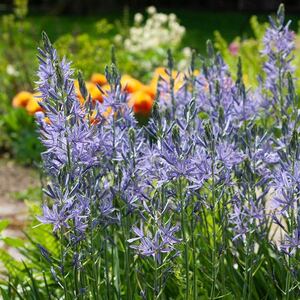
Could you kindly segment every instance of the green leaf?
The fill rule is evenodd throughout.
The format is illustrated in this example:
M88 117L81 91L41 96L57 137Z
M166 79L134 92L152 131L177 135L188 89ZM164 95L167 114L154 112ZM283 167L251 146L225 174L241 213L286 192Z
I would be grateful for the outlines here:
M0 233L5 229L7 228L10 222L9 221L9 220L4 219L0 221Z
M17 247L22 247L24 245L24 241L18 238L6 237L1 239L5 242L5 244L9 246L19 248Z

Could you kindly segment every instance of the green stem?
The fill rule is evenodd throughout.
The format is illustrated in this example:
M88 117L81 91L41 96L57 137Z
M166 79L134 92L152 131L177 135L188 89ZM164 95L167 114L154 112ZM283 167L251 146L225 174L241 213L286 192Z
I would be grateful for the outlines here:
M66 300L68 299L67 288L65 277L64 270L65 265L64 261L63 246L63 231L61 228L60 235L60 250L61 262L61 266L62 270L61 273L63 281L64 296Z
M185 295L185 299L189 299L189 272L188 253L188 245L187 240L185 227L186 225L186 216L185 203L182 190L182 179L179 179L179 196L181 204L181 228L184 246L185 248L184 252L185 268L186 286Z
M158 299L157 296L159 294L158 287L158 274L157 259L155 255L155 268L154 272L155 270L154 277L154 298L155 300Z
M197 300L197 282L196 265L196 249L194 233L195 233L195 218L192 218L192 230L191 234L192 244L192 249L193 267L193 300Z
M248 239L247 238L246 245L246 256L245 263L244 276L243 293L243 299L245 300L249 297L247 297L249 286L248 288L249 278L249 244L250 244Z
M104 253L105 267L105 271L106 289L106 299L110 299L110 291L109 274L108 256L107 249L107 230L105 230L104 245Z
M290 298L290 289L291 277L290 272L288 269L286 281L285 294L286 295L285 300L289 300ZM288 265L290 268L290 258L288 258Z
M128 216L125 211L125 213L123 215L122 221L123 221L125 217L125 225L123 222L122 227L124 240L125 246L124 244L125 252L125 264L126 282L126 298L127 300L131 300L132 298L131 286L130 277L130 270L129 253L129 249L127 241L129 236L128 231L129 233Z
M216 218L215 209L216 205L215 188L214 167L214 162L212 162L212 223L213 229L212 227L213 240L212 259L212 283L210 295L210 299L214 299L215 297L216 278L217 276L217 260L216 249L217 245L216 236Z

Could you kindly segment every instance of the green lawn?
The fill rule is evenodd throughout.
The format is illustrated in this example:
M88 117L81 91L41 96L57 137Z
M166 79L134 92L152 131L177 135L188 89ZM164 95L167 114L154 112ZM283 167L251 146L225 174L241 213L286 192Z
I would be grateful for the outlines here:
M190 46L200 51L204 51L206 39L213 39L213 32L218 29L224 37L229 41L238 35L243 37L247 37L251 35L251 29L249 23L249 19L252 15L248 13L222 12L197 12L185 10L163 10L167 13L174 12L178 17L182 24L186 27L187 31L184 41L184 45ZM83 17L79 16L30 16L29 19L35 24L38 31L45 30L53 41L60 36L59 35L70 32L88 32L96 35L94 27L95 22L102 18L106 18L113 23L117 19L122 17L122 12ZM288 15L287 17L293 19L292 28L297 31L299 16L293 15ZM267 20L266 15L259 15L259 21Z

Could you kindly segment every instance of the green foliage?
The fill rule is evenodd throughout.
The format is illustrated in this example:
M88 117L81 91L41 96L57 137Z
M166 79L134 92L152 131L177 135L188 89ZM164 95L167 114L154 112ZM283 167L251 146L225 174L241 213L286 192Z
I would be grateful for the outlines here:
M246 87L256 87L258 83L257 77L263 73L261 68L263 64L263 58L259 54L263 47L263 37L268 23L259 23L257 16L252 16L250 19L250 24L252 31L254 37L243 39L239 37L234 38L230 44L224 39L219 31L214 32L215 37L214 41L214 45L224 58L232 74L236 74L238 59L240 57L243 63L244 75L244 80ZM296 46L295 57L292 64L295 66L295 77L299 79L300 73L300 69L296 66L299 66L300 62L299 47L300 49L300 33L299 30L295 37L296 41ZM297 93L300 93L300 84L299 80L296 80L296 87ZM238 49L236 54L230 49L235 47Z
M30 187L26 190L25 191L17 192L13 194L14 198L18 201L28 201L27 206L27 207L32 209L33 210L35 208L31 206L33 206L35 202L33 204L29 201L32 200L42 199L43 194L39 186L35 187ZM33 212L29 215L34 215L34 213L36 213L35 215L39 213L39 210L36 211L31 211Z
M237 71L238 59L240 57L243 63L243 69L245 74L244 79L246 86L250 87L250 86L254 87L257 86L257 75L261 74L262 58L258 54L262 47L262 39L267 25L266 23L260 24L258 21L256 16L252 16L250 19L250 23L254 36L253 38L243 39L236 37L230 44L224 39L219 31L215 31L215 41L214 46L221 54L224 58L226 62L229 66L232 73L236 74ZM234 49L235 46L237 53L233 53Z
M5 220L0 221L0 239L6 247L17 249L24 259L23 263L13 257L5 249L0 249L0 260L5 268L5 280L0 281L0 290L3 299L61 299L67 296L62 295L60 286L75 281L80 275L71 273L63 274L56 271L60 269L60 246L58 238L52 234L50 226L40 224L35 216L40 215L40 203L26 202L29 209L29 224L26 230L26 239L6 237L3 231L9 226L9 222ZM209 207L200 213L187 209L185 219L192 220L195 213L199 219L204 220L206 227L187 223L187 230L196 234L187 234L190 248L185 261L180 257L174 258L173 271L169 276L164 290L169 299L184 299L185 279L195 280L197 299L209 299L209 291L213 281L222 298L227 299L242 299L243 278L249 256L243 244L238 245L236 252L231 251L232 241L227 249L220 248L217 252L218 261L213 264L210 258L213 248L211 236L215 234L216 245L222 245L222 239L232 240L232 235L222 236L222 225L214 225ZM0 68L4 75L2 79L8 92L0 95L1 99L0 108L4 114L0 118L0 129L4 134L0 136L0 144L5 151L10 150L17 159L28 164L36 161L41 150L35 131L33 120L24 110L11 108L12 86L23 89L29 81L25 70L18 81L15 75L6 76L8 63L4 63ZM153 288L152 278L153 272L157 271L150 260L134 256L129 273L125 273L124 268L126 242L122 242L119 235L124 235L113 228L113 241L109 241L102 231L95 239L98 243L95 257L87 258L85 269L89 276L81 276L88 280L87 285L99 284L93 276L94 265L99 266L101 258L105 255L105 261L110 267L108 268L111 285L106 289L118 298L126 297L123 290L117 290L119 283L128 280L134 292L142 289L141 285L146 282L148 287ZM74 62L74 67L84 71L85 77L89 77L95 72L103 72L106 63L110 60L111 32L114 26L103 19L94 25L96 34L84 33L65 34L58 39L55 45L61 55L65 55ZM286 278L286 262L277 253L277 249L263 243L251 258L253 265L251 293L252 299L279 299L282 295L281 287L285 285ZM248 77L243 77L247 87L257 85L256 76L261 73L262 60L257 54L262 46L262 39L266 26L259 23L256 17L252 17L250 21L254 36L248 39L235 38L233 43L238 47L238 55L233 54L229 45L219 32L215 32L215 46L222 54L229 65L232 73L237 73L238 57L242 57L243 68ZM166 49L152 49L142 52L130 52L117 45L116 50L117 61L123 72L145 80L149 79L149 70L162 64ZM23 193L15 194L18 200L42 198L40 189L31 189ZM16 17L3 17L7 32L12 28ZM275 121L271 116L258 126L272 128ZM19 62L19 57L10 58L8 51L4 56L8 62L15 61ZM211 192L208 188L201 195L203 199L211 197ZM128 34L130 27L124 25L120 33L125 36ZM223 220L218 214L219 210L215 211L217 224L222 224ZM216 270L216 278L212 279L209 272L212 268ZM26 16L26 10L16 12L16 16ZM101 274L102 278L96 279L104 286L105 274ZM65 263L71 265L73 257L69 255ZM274 128L275 135L281 136L280 128ZM203 120L209 118L207 114L201 112L200 116ZM198 260L194 262L193 251L198 253ZM188 272L187 277L183 265L188 264ZM143 274L136 266L143 265ZM18 65L18 71L23 72L22 65ZM141 63L151 61L150 66ZM126 25L127 16L125 12L124 23ZM107 253L102 249L107 244ZM177 58L181 58L181 54L176 52ZM197 269L192 269L191 265L197 265ZM226 279L223 274L230 274ZM50 270L50 262L54 268ZM26 58L25 62L32 61ZM9 35L4 39L13 37ZM219 206L223 207L221 200Z
M76 33L63 35L56 40L55 46L60 54L65 56L72 61L75 68L83 71L86 78L89 78L93 73L98 72L103 73L108 61L111 59L111 46L114 45L117 59L117 64L120 69L121 73L127 73L145 82L151 78L153 70L159 66L166 65L167 59L167 49L173 45L167 44L162 44L158 47L154 46L144 51L132 51L124 44L128 38L131 31L134 27L130 27L129 13L125 8L123 19L115 21L115 25L110 24L105 18L95 23L95 28L93 32ZM180 49L181 43L173 49L173 53L177 62L186 67L189 54L185 55Z
M85 77L89 77L95 72L103 72L105 68L107 62L110 58L110 50L111 44L110 33L113 28L113 25L109 23L105 18L95 24L95 31L97 35L86 33L76 34L65 34L58 38L55 44L58 50L61 55L65 56L73 62L76 69L84 70Z
M29 212L29 224L25 231L26 239L22 238L15 238L7 237L3 231L9 226L8 220L0 220L0 239L4 244L5 247L0 249L0 263L5 267L1 269L0 284L0 293L3 299L50 299L50 297L57 297L56 292L58 286L50 272L49 259L55 260L58 255L59 247L58 241L53 235L50 226L40 225L35 216L41 214L39 202L30 201L26 202ZM9 254L6 248L12 248L21 255L22 261ZM28 195L32 195L32 191L28 191ZM49 254L48 257L40 253ZM40 245L44 246L42 249Z
M16 0L14 14L2 16L0 20L1 27L0 42L0 83L1 87L0 98L0 152L10 152L20 163L29 164L38 159L41 148L40 144L37 139L33 122L33 118L23 111L14 109L11 104L13 97L18 91L25 90L33 90L33 85L36 62L35 58L35 51L32 46L37 38L35 28L31 23L25 20L27 12L27 1L21 0Z
M3 150L10 151L16 160L21 163L27 165L31 164L40 160L40 154L42 150L42 146L38 139L38 136L36 130L36 126L33 120L33 117L28 115L28 113L23 109L8 109L6 113L0 118L0 128L2 127L3 134L0 138L0 145L2 146Z

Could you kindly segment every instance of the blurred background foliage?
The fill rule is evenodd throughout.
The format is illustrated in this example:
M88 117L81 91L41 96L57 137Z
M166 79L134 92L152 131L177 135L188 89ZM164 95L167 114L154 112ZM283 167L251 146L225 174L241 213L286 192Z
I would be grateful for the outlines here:
M89 13L114 11L122 9L125 5L134 9L143 9L148 6L153 5L160 9L163 8L179 8L196 9L219 10L250 11L254 12L276 10L278 6L282 1L278 0L205 0L201 1L197 0L122 0L109 0L111 1L93 0L84 1L78 0L30 0L30 5L33 11L38 11L42 12L45 11L52 14L84 14ZM288 0L284 3L287 10L299 11L300 5L298 0ZM2 0L3 9L11 5L11 0Z
M12 104L14 98L20 91L27 91L33 94L35 85L37 64L36 49L39 45L41 32L46 31L60 53L73 62L73 67L82 71L87 81L95 73L104 73L105 66L109 63L111 55L111 45L115 46L118 67L123 74L128 74L145 84L149 84L156 68L166 65L167 49L171 48L179 70L184 70L188 65L192 48L199 53L204 53L206 39L212 39L216 47L222 54L234 73L239 55L243 58L244 70L247 75L244 79L249 87L256 84L256 76L259 72L260 57L252 54L260 49L266 19L264 11L277 8L278 1L194 1L190 0L184 1L94 1L70 1L4 0L0 6L0 82L1 86L0 97L0 155L8 156L27 166L39 161L41 146L37 138L33 115L34 111L39 108L31 95L27 112L22 108L15 108ZM297 1L286 1L287 12L297 12L298 6ZM172 27L163 22L160 28L152 25L166 19L175 17ZM292 29L298 32L298 15L288 15L292 20ZM167 37L172 35L180 37L174 42L160 38L165 28ZM159 7L153 17L146 11L146 7L153 4ZM252 17L255 2L258 13L256 17ZM149 31L155 34L144 37L143 33ZM139 48L150 40L150 45L146 48ZM141 31L141 38L136 38ZM296 61L300 59L298 54Z

